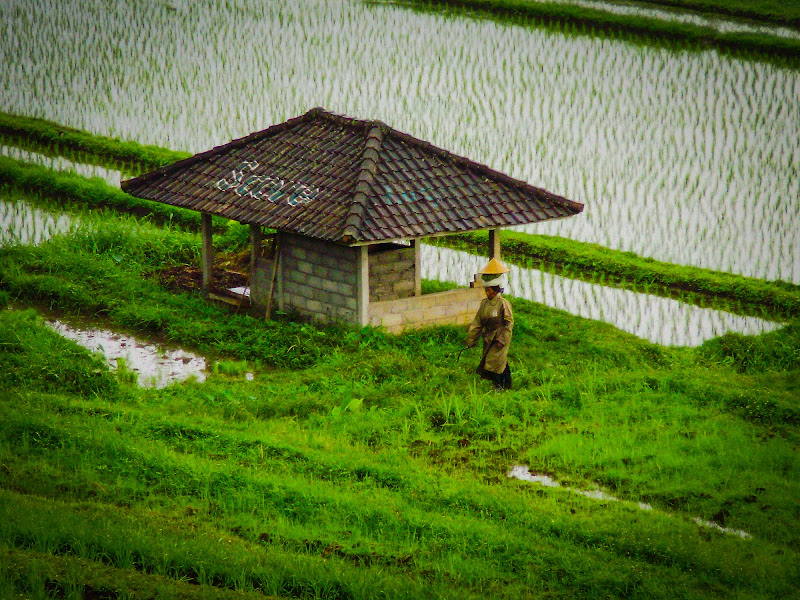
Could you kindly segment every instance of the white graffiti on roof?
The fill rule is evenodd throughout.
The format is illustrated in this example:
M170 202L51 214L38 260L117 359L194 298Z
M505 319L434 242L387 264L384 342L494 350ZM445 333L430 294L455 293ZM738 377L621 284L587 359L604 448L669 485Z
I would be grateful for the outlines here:
M307 203L314 199L319 193L319 189L305 184L267 175L259 175L254 173L260 164L255 161L243 161L238 167L232 170L230 178L217 180L216 187L223 191L232 191L240 197L248 197L258 200L263 200L273 203L285 202L290 206Z

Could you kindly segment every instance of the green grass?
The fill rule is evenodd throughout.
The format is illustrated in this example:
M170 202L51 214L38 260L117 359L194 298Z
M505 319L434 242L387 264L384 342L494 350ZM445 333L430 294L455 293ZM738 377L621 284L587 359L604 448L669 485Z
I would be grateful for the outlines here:
M265 321L222 311L191 295L167 293L151 275L158 266L196 260L196 235L102 214L93 225L33 248L0 248L0 301L45 305L69 315L89 316L153 339L168 339L219 358L206 383L187 382L162 389L139 389L108 371L100 360L46 328L32 311L0 310L0 553L0 597L167 597L182 598L251 597L256 593L289 598L786 598L800 585L798 490L798 398L800 390L799 324L760 337L724 336L695 349L664 348L605 325L512 297L516 320L511 356L515 390L497 395L473 375L474 351L455 361L465 333L458 327L436 328L393 337L376 330ZM571 492L508 479L504 473L519 462L579 489L605 488L622 502L598 501ZM696 525L693 517L715 520L753 535L747 540ZM637 501L650 502L655 510L639 511Z
M630 4L640 4L646 6L672 7L694 11L709 15L738 17L796 27L800 26L800 3L796 0L785 1L779 0L662 0L652 1L630 0Z
M0 156L0 186L57 201L65 207L99 209L106 208L188 228L194 230L200 230L200 213L134 197L110 185L100 178L87 178L70 171L60 172L39 165ZM218 227L226 221L216 218L214 224Z
M698 49L714 48L724 52L730 52L741 58L784 62L796 68L800 50L800 40L757 33L720 32L712 27L669 21L653 17L614 14L603 10L553 2L532 2L528 0L410 0L401 4L418 10L438 12L444 11L524 25L530 24L554 26L575 33L601 33L643 43L666 44L677 49L693 48ZM793 10L782 11L795 24Z
M4 145L16 146L50 156L64 156L75 161L107 167L136 175L173 163L183 158L187 158L190 154L152 146L143 146L135 142L100 136L45 120L32 117L15 115L0 111L0 140Z
M790 319L800 317L800 286L784 281L767 281L718 271L659 262L633 253L613 250L597 245L550 236L527 234L504 230L501 235L503 257L518 265L554 271L565 276L602 284L627 288L663 296L675 297L693 303L766 318ZM461 234L432 239L427 242L475 253L484 253L488 245L488 235L486 231Z

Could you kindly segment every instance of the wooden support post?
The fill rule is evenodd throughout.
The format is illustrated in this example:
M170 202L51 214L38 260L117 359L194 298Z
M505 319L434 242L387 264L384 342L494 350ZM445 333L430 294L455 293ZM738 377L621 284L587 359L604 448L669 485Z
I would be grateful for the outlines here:
M250 224L249 227L250 232L251 254L251 262L250 269L251 277L255 270L257 264L263 253L262 251L263 235L261 225Z
M369 259L368 246L361 246L356 248L357 252L357 259L359 263L358 274L358 288L357 293L358 321L361 326L369 325Z
M499 229L489 229L489 246L488 250L490 259L495 259L500 260L501 256L500 249L500 242Z
M212 218L210 213L201 212L201 235L202 239L201 254L202 282L202 288L204 292L209 292L212 284L214 256L212 237Z
M421 287L421 252L420 245L421 238L414 238L412 242L414 249L414 296L422 296Z
M279 269L278 270L281 250L281 235L279 231L276 231L275 236L275 242L272 273L266 307L265 318L268 321L271 317L271 310Z

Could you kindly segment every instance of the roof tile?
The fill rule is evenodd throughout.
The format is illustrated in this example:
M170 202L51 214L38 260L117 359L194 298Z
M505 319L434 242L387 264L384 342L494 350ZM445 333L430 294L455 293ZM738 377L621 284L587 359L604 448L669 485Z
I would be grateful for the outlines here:
M532 186L389 127L378 121L363 121L336 115L317 108L303 115L122 183L122 188L133 195L147 199L346 244L371 243L417 236L520 224L575 215L582 211L583 205Z

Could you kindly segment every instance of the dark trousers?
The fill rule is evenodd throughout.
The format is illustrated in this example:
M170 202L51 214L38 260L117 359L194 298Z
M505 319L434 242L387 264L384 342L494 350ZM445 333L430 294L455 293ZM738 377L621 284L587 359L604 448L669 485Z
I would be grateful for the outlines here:
M496 390L507 390L511 389L512 385L512 381L510 368L507 363L505 370L499 374L495 373L491 373L491 377Z

